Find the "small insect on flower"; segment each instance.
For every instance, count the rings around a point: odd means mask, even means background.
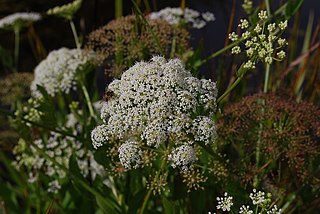
[[[104,93],[103,99],[106,103],[107,102],[112,99],[115,95],[115,93],[114,92],[110,90],[106,90],[105,95]]]

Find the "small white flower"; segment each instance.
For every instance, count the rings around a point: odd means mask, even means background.
[[[225,191],[224,196],[225,197],[217,197],[218,205],[216,207],[217,209],[221,209],[223,211],[228,211],[228,212],[230,211],[233,204],[232,199],[234,198],[230,196],[228,196],[228,195]]]
[[[255,67],[254,61],[253,63],[251,60],[249,60],[244,64],[244,68],[250,70],[250,69],[254,69]]]
[[[232,48],[231,53],[233,54],[237,54],[241,53],[241,50],[239,46],[236,46]]]
[[[251,198],[253,205],[257,205],[261,204],[265,202],[265,193],[260,191],[256,192],[258,191],[255,189],[253,189],[253,193],[250,193],[249,197]]]
[[[279,58],[280,59],[286,58],[285,57],[286,55],[284,51],[282,49],[281,51],[277,53],[277,55]]]
[[[103,124],[96,127],[91,131],[91,138],[93,147],[96,149],[101,146],[107,141],[108,141],[108,128],[107,126]]]
[[[265,56],[265,63],[270,64],[273,62],[273,58],[271,56],[267,56],[266,58]]]
[[[244,3],[242,5],[243,9],[248,13],[250,13],[252,9],[252,6],[253,4],[251,0],[244,0]]]
[[[259,12],[258,15],[258,16],[260,20],[264,20],[268,18],[267,13],[268,12],[263,10]]]
[[[254,27],[254,31],[257,33],[260,33],[262,30],[262,28],[258,23],[255,28]]]
[[[267,211],[267,214],[281,214],[282,213],[280,208],[278,211],[277,205],[274,205],[271,210]]]
[[[173,25],[177,25],[183,23],[184,23],[188,24],[194,28],[198,29],[203,28],[206,24],[207,22],[214,21],[215,19],[214,15],[210,12],[200,13],[199,12],[192,9],[186,8],[183,10],[180,8],[173,8],[167,7],[157,12],[153,12],[149,14],[150,19],[161,19],[166,21],[170,24]]]
[[[202,18],[207,22],[214,21],[215,19],[215,17],[213,13],[209,12],[204,12],[206,13],[202,13]]]
[[[0,28],[16,27],[14,26],[16,26],[20,28],[23,25],[29,22],[32,22],[37,21],[41,19],[41,17],[39,13],[29,12],[30,13],[25,12],[21,12],[19,13],[15,13],[0,19]]]
[[[254,49],[252,48],[250,48],[246,50],[246,53],[248,57],[252,57],[254,52]]]
[[[266,35],[265,34],[261,34],[257,37],[259,37],[260,41],[262,41],[266,39]]]
[[[246,32],[242,33],[241,37],[244,39],[248,39],[250,36],[250,32],[248,31],[244,31]]]
[[[61,187],[58,181],[56,180],[52,181],[48,184],[49,187],[47,191],[50,192],[55,193],[59,192],[58,191]]]
[[[234,32],[233,32],[229,34],[229,39],[232,41],[237,41],[238,39],[238,35]]]
[[[251,208],[248,206],[247,206],[244,205],[240,207],[239,214],[253,214],[253,211],[249,209]]]
[[[279,46],[282,46],[280,47],[287,45],[287,43],[286,39],[279,38],[278,41]]]
[[[278,26],[281,30],[285,30],[287,27],[288,22],[286,19],[283,23],[281,20],[279,24],[278,25]]]
[[[168,160],[173,162],[172,163],[171,165],[174,169],[176,167],[180,167],[183,171],[187,171],[196,159],[196,155],[193,147],[187,144],[185,144],[181,146],[174,149],[168,157]]]
[[[268,24],[267,28],[269,32],[271,32],[275,31],[276,28],[276,24],[274,23],[270,24]]]
[[[119,158],[122,165],[127,169],[137,168],[141,165],[142,161],[142,151],[139,147],[137,142],[126,141],[126,142],[122,144],[119,148],[118,153],[119,151]]]
[[[245,19],[240,19],[240,24],[238,25],[241,29],[245,29],[249,27],[249,22]]]

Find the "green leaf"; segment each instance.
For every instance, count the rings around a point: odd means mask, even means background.
[[[0,58],[4,67],[4,68],[13,69],[13,60],[9,53],[1,46],[0,47]]]
[[[286,7],[285,14],[285,18],[288,19],[297,12],[300,7],[302,4],[304,0],[289,0]]]
[[[117,207],[117,205],[110,200],[110,202],[108,199],[110,198],[105,198],[105,200],[102,200],[104,199],[100,197],[96,197],[96,200],[98,205],[104,213],[112,213],[116,214],[117,213],[121,213],[120,210],[116,209]],[[106,201],[108,200],[108,204]]]
[[[176,213],[176,209],[177,207],[176,203],[173,202],[168,200],[167,198],[163,197],[162,198],[163,205],[165,213],[166,214],[174,214]]]

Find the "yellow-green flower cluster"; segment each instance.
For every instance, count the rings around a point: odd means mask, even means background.
[[[243,68],[248,70],[255,68],[255,64],[259,61],[261,61],[267,64],[271,64],[274,60],[279,61],[284,60],[286,53],[280,49],[287,45],[286,39],[280,38],[281,33],[287,28],[287,21],[281,21],[278,23],[268,23],[268,16],[266,11],[259,11],[258,16],[259,20],[255,26],[250,26],[249,21],[245,19],[241,19],[238,27],[245,31],[240,36],[233,32],[229,34],[229,39],[234,42],[240,41],[244,46],[245,47],[240,47],[240,45],[235,46],[231,49],[232,54],[239,54],[244,51],[249,59],[245,62]]]
[[[83,0],[76,0],[72,2],[71,3],[60,6],[58,6],[48,10],[47,13],[49,15],[53,15],[58,16],[64,18],[68,20],[72,20],[72,19],[74,15],[79,9],[81,7],[82,1]]]
[[[252,10],[252,6],[253,4],[251,0],[244,0],[243,4],[242,5],[243,8],[247,14],[250,14]]]

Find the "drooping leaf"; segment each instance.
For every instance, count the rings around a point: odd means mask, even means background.
[[[288,19],[297,12],[300,7],[302,4],[304,0],[289,0],[286,7],[285,14],[285,18]]]

